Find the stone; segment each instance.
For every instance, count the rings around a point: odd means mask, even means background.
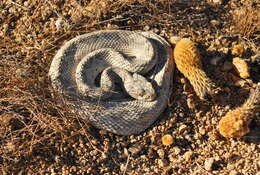
[[[179,127],[178,131],[179,129],[179,133],[182,133],[188,129],[188,126],[184,124],[183,124]]]
[[[240,77],[245,79],[250,77],[249,67],[245,61],[245,60],[242,59],[238,57],[234,57],[232,62],[235,69],[235,70]]]
[[[134,155],[135,155],[141,152],[141,151],[143,147],[142,145],[135,145],[131,147],[127,150]]]
[[[171,36],[169,40],[169,41],[171,44],[175,44],[179,41],[180,41],[181,38],[177,36]]]
[[[245,49],[243,45],[241,44],[237,44],[233,46],[231,52],[233,55],[237,56],[241,56],[245,51]]]
[[[167,134],[163,136],[161,140],[162,140],[162,144],[166,146],[168,146],[172,144],[173,144],[173,137],[169,134]]]
[[[164,158],[165,154],[164,150],[163,149],[159,149],[158,151],[157,149],[157,154],[158,154],[160,158]]]
[[[217,66],[222,59],[222,57],[218,56],[213,57],[210,61],[210,64],[216,66]]]
[[[169,164],[167,160],[165,159],[159,159],[158,162],[159,167],[165,167]]]
[[[184,153],[183,157],[186,161],[191,160],[192,157],[194,153],[192,152],[194,151],[188,151]]]
[[[222,71],[226,71],[225,72],[232,70],[233,66],[234,65],[230,62],[229,61],[225,61],[222,67]]]
[[[207,171],[211,171],[213,169],[213,165],[215,161],[214,158],[210,158],[206,159],[204,163],[204,167]]]

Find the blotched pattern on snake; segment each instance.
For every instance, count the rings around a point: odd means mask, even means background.
[[[70,103],[70,106],[81,118],[89,120],[92,124],[99,128],[107,130],[120,135],[128,135],[140,133],[150,126],[164,110],[167,105],[171,92],[172,79],[174,67],[171,46],[161,37],[151,32],[112,30],[111,30],[103,31],[94,32],[79,36],[65,43],[58,52],[54,58],[50,67],[49,74],[53,87],[65,97],[72,96],[78,98]]]

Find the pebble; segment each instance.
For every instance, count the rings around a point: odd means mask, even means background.
[[[148,157],[152,159],[156,157],[157,156],[155,151],[151,148],[149,148],[147,153]]]
[[[219,5],[221,5],[223,2],[223,0],[212,0],[212,3]]]
[[[165,167],[169,164],[167,160],[165,159],[159,159],[158,162],[159,167]]]
[[[184,153],[183,158],[187,161],[191,159],[194,153],[192,152],[194,151],[188,151]]]
[[[160,158],[164,158],[165,154],[164,150],[163,149],[159,149],[158,151],[157,149],[157,154],[158,154]]]
[[[219,21],[215,20],[211,20],[210,23],[215,26],[217,26],[221,23]]]
[[[60,16],[55,22],[55,25],[58,32],[60,30],[62,26],[63,20]]]
[[[160,30],[156,28],[155,29],[154,27],[153,32],[157,34],[160,33]]]
[[[246,61],[238,57],[234,57],[232,62],[235,69],[235,70],[240,77],[245,79],[249,77],[250,77],[249,68],[246,62],[244,62]]]
[[[229,61],[225,61],[222,67],[222,71],[226,71],[225,72],[232,70],[233,66],[234,65],[230,62]]]
[[[29,73],[28,75],[28,70],[24,68],[20,68],[18,69],[17,69],[15,73],[16,73],[17,77],[24,78],[28,77]]]
[[[217,66],[222,59],[222,57],[218,56],[213,57],[210,61],[210,64],[216,66]]]
[[[179,155],[181,153],[181,149],[179,147],[175,146],[174,148],[173,146],[173,151],[175,155]]]
[[[176,155],[173,153],[172,153],[168,155],[168,158],[170,162],[174,162],[176,158]]]
[[[231,171],[230,171],[229,175],[239,175],[239,172],[235,171],[237,170],[233,170]]]
[[[195,101],[194,103],[194,98],[193,100],[190,96],[188,99],[187,97],[187,107],[188,105],[189,109],[194,110],[196,106]]]
[[[253,62],[258,62],[256,61],[260,62],[260,55],[257,54],[253,56],[252,55],[251,60]]]
[[[177,36],[172,36],[169,38],[169,42],[172,44],[176,44],[179,40],[180,41],[181,38]]]
[[[214,158],[209,158],[205,160],[204,166],[207,171],[211,171],[213,167],[214,162],[215,162]]]
[[[169,134],[167,134],[163,136],[162,139],[162,143],[163,145],[168,146],[172,144],[173,144],[173,137]]]
[[[9,11],[10,15],[11,14],[16,12],[16,10],[14,7],[10,7],[8,11]]]
[[[206,133],[206,132],[205,128],[200,127],[199,129],[199,133],[202,135],[205,135]]]
[[[183,124],[178,128],[180,129],[178,129],[180,134],[181,134],[188,129],[188,126],[184,124]]]
[[[241,56],[245,51],[245,49],[243,45],[241,44],[237,44],[233,46],[231,52],[233,55],[237,56]]]
[[[120,171],[124,172],[126,168],[127,168],[125,164],[121,164],[120,167]]]
[[[8,24],[4,24],[3,27],[2,31],[4,36],[5,34],[6,36],[6,34],[8,30],[8,26],[9,28]]]
[[[135,145],[131,147],[127,150],[130,152],[134,155],[135,155],[141,152],[141,151],[143,147],[142,145]]]

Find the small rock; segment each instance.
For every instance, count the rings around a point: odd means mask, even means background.
[[[191,110],[195,109],[196,105],[194,101],[194,98],[193,100],[190,96],[188,99],[187,97],[187,105]]]
[[[155,154],[157,153],[151,148],[149,148],[147,154],[150,159],[152,159],[156,157],[156,156],[159,157]]]
[[[173,137],[169,134],[167,134],[163,136],[162,139],[162,144],[166,146],[173,144]]]
[[[181,151],[182,150],[178,147],[177,146],[173,147],[173,150],[175,155],[179,155]]]
[[[54,157],[54,159],[56,163],[60,163],[61,161],[61,157],[57,155]]]
[[[166,31],[164,30],[162,30],[159,35],[165,37],[166,35]]]
[[[234,57],[232,62],[235,69],[235,70],[240,77],[245,79],[249,77],[250,77],[249,68],[246,62],[242,59],[238,57],[235,58]]]
[[[210,23],[215,26],[217,26],[221,23],[219,21],[215,20],[211,20]]]
[[[240,80],[236,81],[232,84],[235,86],[240,87],[246,87],[247,83],[248,82],[242,79]]]
[[[169,164],[167,160],[165,159],[159,159],[158,162],[159,167],[165,167]]]
[[[64,21],[63,20],[60,16],[55,22],[55,25],[58,32],[60,30],[62,26]]]
[[[125,164],[121,164],[120,167],[120,171],[123,172],[124,172],[126,168],[127,168]]]
[[[243,45],[241,44],[236,44],[238,45],[234,45],[232,48],[231,53],[236,56],[241,56],[245,51],[245,49]]]
[[[214,158],[209,158],[205,160],[204,166],[207,171],[211,171],[213,167],[214,162],[215,162]]]
[[[259,61],[260,63],[260,55],[255,55],[251,57],[251,61],[254,62],[255,62]]]
[[[235,171],[237,170],[233,170],[231,171],[230,171],[229,175],[239,175],[239,172]]]
[[[25,78],[29,76],[28,71],[28,70],[24,68],[20,68],[16,70],[16,74],[18,76],[16,77]]]
[[[165,154],[164,150],[163,149],[159,149],[158,151],[157,149],[157,154],[158,154],[160,158],[164,158]]]
[[[170,162],[174,162],[176,158],[176,155],[173,153],[172,153],[168,155],[168,158]]]
[[[213,3],[219,5],[221,5],[223,2],[223,0],[212,0]]]
[[[7,32],[9,27],[8,24],[4,24],[3,27],[2,31],[4,36],[5,35],[6,35]]]
[[[178,131],[179,129],[179,133],[182,133],[188,129],[188,126],[184,124],[183,124],[179,127]]]
[[[134,155],[135,155],[141,152],[141,151],[143,147],[142,145],[135,145],[131,147],[127,150],[130,152]]]
[[[213,66],[217,66],[221,60],[223,58],[219,56],[216,56],[214,57],[210,60],[210,64],[215,65]]]
[[[200,127],[199,129],[199,133],[202,135],[205,135],[206,134],[206,130],[204,128]]]
[[[225,47],[221,47],[223,48],[220,48],[220,51],[225,55],[227,55],[229,51],[229,48]]]
[[[184,153],[183,158],[187,161],[191,159],[193,155],[193,151],[188,151]]]
[[[169,40],[169,42],[172,44],[176,44],[179,40],[180,42],[181,38],[177,36],[171,36]]]
[[[233,66],[233,64],[231,62],[227,61],[225,61],[222,68],[223,69],[221,70],[226,72],[232,70]]]
[[[154,33],[158,34],[160,31],[159,29],[155,28],[153,30]]]

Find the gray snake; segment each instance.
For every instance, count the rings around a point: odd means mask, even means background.
[[[78,100],[73,100],[70,104],[74,112],[78,114],[81,118],[89,120],[94,126],[121,135],[126,135],[137,134],[148,128],[159,116],[167,106],[171,90],[172,79],[174,67],[171,46],[161,37],[151,32],[114,30],[104,30],[85,34],[78,36],[67,42],[59,49],[52,62],[50,67],[49,74],[53,87],[65,97],[70,96],[76,97]],[[118,79],[113,83],[113,78]],[[142,98],[138,99],[141,93]],[[132,78],[134,80],[127,81]],[[143,88],[140,92],[139,88]],[[133,95],[126,93],[132,93]]]

